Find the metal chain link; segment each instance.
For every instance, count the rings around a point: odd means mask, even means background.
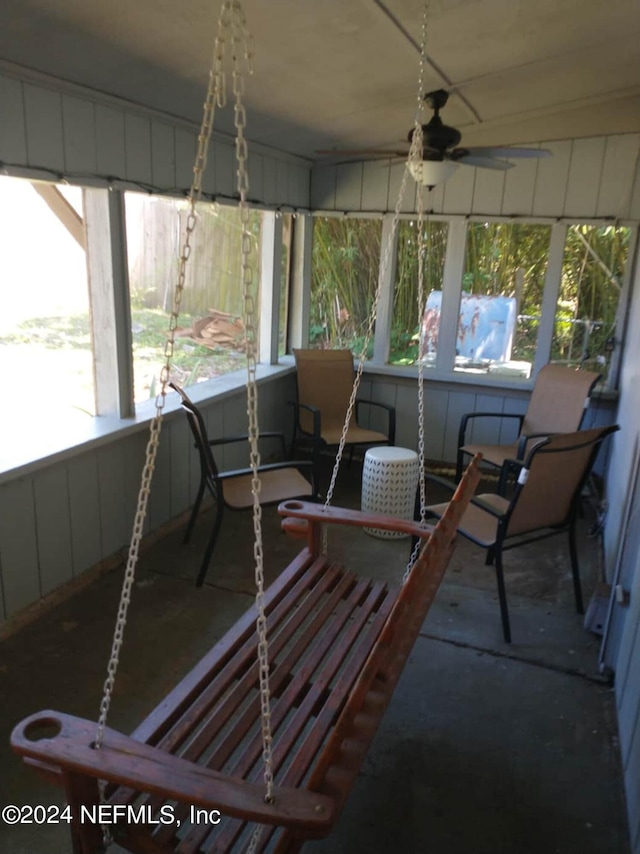
[[[226,79],[223,67],[225,48],[224,33],[231,28],[245,30],[245,20],[240,4],[233,0],[224,3],[219,18],[200,130],[191,186],[188,196],[189,209],[180,256],[178,274],[169,324],[168,339],[164,349],[164,363],[160,373],[160,389],[155,401],[156,411],[151,423],[129,549],[104,687],[95,739],[96,750],[102,747],[120,656],[127,616],[147,511],[151,482],[156,460],[166,396],[166,387],[169,381],[182,295],[185,285],[187,265],[192,251],[192,239],[198,220],[196,206],[202,196],[202,179],[205,171],[216,106],[221,107],[226,104]],[[246,198],[248,182],[241,188],[240,171],[246,176],[246,142],[239,143],[238,152],[243,158],[243,168],[238,171],[242,203],[246,211]],[[236,84],[238,74],[235,39],[234,44],[234,91],[238,100],[241,94],[241,84]],[[105,826],[103,832],[105,845],[111,842],[110,830]],[[245,117],[241,104],[236,107],[236,117],[239,121]],[[100,797],[104,801],[106,782],[99,780]],[[246,212],[243,227],[243,260],[245,255],[245,229],[248,216]],[[252,281],[252,274],[244,272],[246,265],[243,261],[243,277]],[[247,46],[247,61],[250,66],[250,54]]]
[[[249,225],[250,209],[248,202],[249,178],[247,167],[248,150],[244,133],[246,125],[246,114],[243,103],[244,81],[238,62],[238,47],[242,41],[245,45],[245,55],[250,59],[250,41],[244,16],[237,3],[237,8],[232,28],[233,90],[235,99],[234,118],[236,133],[237,185],[240,198],[239,204],[242,227],[242,268],[247,375],[247,412],[249,423],[250,465],[252,472],[254,547],[257,619],[259,679],[264,770],[263,774],[266,790],[265,801],[272,804],[274,784],[272,765],[271,697],[269,679],[269,657],[266,615],[264,605],[264,559],[262,533],[262,510],[260,502],[261,483],[258,470],[260,464],[258,404],[256,379],[258,354],[258,334],[257,330],[253,271],[250,258],[251,236]]]
[[[340,440],[324,505],[329,507],[332,499],[346,442],[346,438],[353,413],[369,345],[377,314],[383,284],[388,270],[409,175],[409,164],[421,164],[423,155],[423,143],[422,120],[424,109],[424,81],[426,65],[426,42],[429,5],[429,0],[425,0],[422,24],[417,99],[414,127],[408,156],[394,210],[392,224],[382,256],[379,277],[360,355]],[[424,404],[423,387],[424,367],[419,359],[418,370],[419,427],[419,462],[421,474],[421,519],[426,502],[424,498]],[[422,236],[420,224],[422,220],[424,203],[424,187],[418,183],[419,242]],[[327,526],[323,527],[322,549],[326,554],[328,543]],[[406,578],[415,559],[412,553],[404,578]],[[422,307],[418,312],[420,326],[422,330]],[[419,270],[420,279],[419,290],[423,288],[421,267]],[[419,247],[419,266],[422,260],[422,253]]]
[[[424,397],[424,359],[420,358],[423,340],[424,282],[424,261],[426,252],[424,228],[424,193],[425,189],[423,183],[418,183],[417,209],[418,213],[418,281],[417,310],[419,322],[418,381],[418,443],[420,522],[424,526],[426,519],[426,482],[425,459]],[[427,58],[426,50],[429,8],[429,0],[425,0],[422,23],[416,117],[412,141],[419,139],[419,160],[411,160],[415,156],[417,147],[411,146],[409,160],[417,165],[422,163],[423,147],[422,117],[424,110],[424,81]],[[418,538],[411,554],[403,578],[403,584],[407,580],[421,550],[422,541]]]

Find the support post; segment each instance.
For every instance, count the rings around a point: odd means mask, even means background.
[[[298,213],[294,216],[292,250],[293,255],[292,268],[292,276],[290,288],[290,295],[289,348],[306,349],[309,343],[310,294],[311,288],[311,269],[313,222],[311,215]]]
[[[465,219],[455,219],[450,221],[443,276],[441,312],[436,359],[437,369],[443,373],[454,371],[455,361],[462,278],[464,270],[467,225]]]
[[[259,361],[271,365],[278,364],[278,330],[280,311],[283,232],[283,219],[272,212],[265,212],[262,219],[261,236],[261,270],[260,293]]]
[[[92,336],[93,340],[96,413],[100,415],[115,415],[121,418],[131,417],[134,412],[132,337],[124,204],[123,193],[115,190],[85,189],[84,196],[87,260]]]
[[[541,318],[536,345],[536,350],[532,374],[534,380],[538,372],[550,360],[555,324],[555,317],[562,273],[562,268],[567,230],[567,225],[563,223],[556,223],[552,227],[548,259],[541,310]]]
[[[380,277],[384,274],[384,278],[380,283],[381,289],[375,325],[373,357],[372,362],[377,365],[385,365],[389,362],[393,308],[394,286],[396,278],[397,264],[397,247],[398,233],[392,234],[394,214],[385,214],[383,218],[381,244]],[[385,270],[382,269],[382,262],[390,240],[394,241],[390,247],[389,260]]]

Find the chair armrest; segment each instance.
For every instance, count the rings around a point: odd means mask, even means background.
[[[506,418],[514,418],[519,419],[520,429],[524,420],[524,414],[507,413],[499,412],[478,412],[476,413],[468,413],[462,416],[460,424],[458,439],[458,448],[462,447],[465,443],[465,439],[467,426],[469,420],[481,417]]]
[[[451,490],[451,492],[455,492],[457,485],[456,483],[446,478],[441,477],[430,473],[425,473],[425,480],[427,481],[436,483],[446,488]]]
[[[389,445],[395,445],[396,419],[396,410],[394,406],[375,401],[368,399],[356,399],[356,422],[358,419],[358,413],[361,404],[380,408],[387,411],[388,421],[388,429]]]
[[[11,736],[11,744],[16,753],[94,778],[156,794],[207,809],[218,809],[221,814],[272,825],[281,825],[293,828],[312,828],[317,835],[327,832],[335,818],[335,804],[332,799],[310,791],[276,786],[274,804],[265,803],[265,786],[246,782],[189,762],[108,728],[105,729],[103,747],[95,750],[96,723],[54,711],[43,711],[29,717],[16,726]],[[54,736],[33,740],[39,729],[51,731],[52,726],[58,730]]]
[[[213,439],[208,440],[208,444],[212,447],[241,442],[249,442],[249,434],[235,434],[230,436]],[[286,448],[284,434],[278,431],[260,431],[258,437],[260,441],[264,439],[278,439],[280,443],[282,454],[286,457]]]
[[[288,404],[296,409],[296,419],[299,419],[299,410],[304,410],[310,413],[313,418],[313,432],[314,440],[320,440],[321,436],[321,413],[319,409],[311,405],[300,403],[296,401],[289,401]]]
[[[538,433],[524,434],[519,437],[517,451],[515,460],[524,461],[525,457],[527,444],[531,439],[538,438],[545,441],[549,436],[548,432],[543,433]]]
[[[313,479],[314,469],[314,465],[312,461],[308,460],[284,460],[278,462],[263,464],[258,467],[258,473],[263,472],[272,471],[290,468],[305,469],[309,469]],[[226,480],[238,477],[252,474],[254,470],[250,467],[244,467],[239,469],[227,470],[218,473],[218,480]]]
[[[486,503],[480,498],[476,496],[472,496],[469,503],[473,504],[493,516],[500,519],[504,514],[500,513],[491,505]],[[439,484],[439,485],[449,489],[454,493],[457,488],[457,484],[447,479],[431,474],[426,474],[426,480]],[[518,464],[517,460],[510,460],[509,462]]]

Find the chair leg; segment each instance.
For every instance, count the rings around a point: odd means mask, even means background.
[[[575,524],[571,524],[569,528],[569,545],[572,573],[577,614],[584,614],[584,609],[581,585],[578,560],[577,551]]]
[[[494,548],[489,548],[486,555],[485,562],[485,566],[492,566],[494,563],[495,553]]]
[[[289,459],[293,461],[294,457],[295,447],[297,439],[297,423],[294,421],[291,444],[290,446]]]
[[[211,536],[205,552],[196,582],[196,587],[202,587],[215,546],[222,521],[223,515],[223,506],[219,498],[216,511],[216,516]]]
[[[183,539],[183,544],[188,543],[200,508],[204,493],[206,484],[204,476],[201,476],[200,484],[185,533]]]
[[[509,618],[502,560],[502,551],[499,547],[495,552],[495,566],[498,589],[498,593],[503,631],[504,639],[506,643],[511,643],[511,638],[510,623]]]

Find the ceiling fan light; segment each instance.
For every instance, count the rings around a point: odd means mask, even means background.
[[[434,161],[436,160],[423,160],[419,162],[409,161],[408,166],[410,173],[416,181],[418,183],[431,188],[447,180],[458,169],[458,164],[450,160]]]

